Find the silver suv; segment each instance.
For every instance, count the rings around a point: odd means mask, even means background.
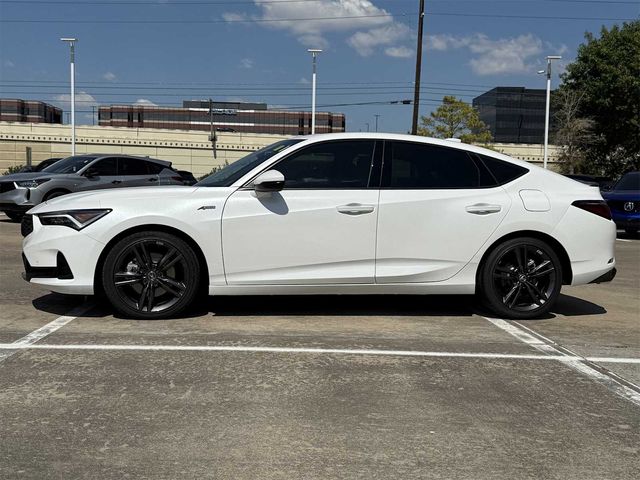
[[[167,185],[189,185],[195,182],[191,173],[174,170],[169,162],[152,158],[109,154],[89,154],[68,157],[59,161],[39,172],[19,173],[0,177],[0,208],[11,220],[19,221],[24,213],[39,203],[67,193],[109,188]]]

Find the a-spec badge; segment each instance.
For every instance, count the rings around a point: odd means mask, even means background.
[[[198,210],[212,210],[216,209],[216,206],[214,205],[206,205],[198,208]]]

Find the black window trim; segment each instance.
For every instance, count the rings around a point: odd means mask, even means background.
[[[467,150],[426,142],[420,142],[408,140],[385,140],[384,144],[382,167],[380,177],[380,190],[482,190],[497,188],[502,186],[497,180],[489,168],[481,160],[475,153]],[[413,187],[405,187],[401,188],[388,186],[383,186],[385,163],[391,164],[389,156],[392,149],[386,148],[388,142],[402,143],[406,143],[414,145],[429,146],[433,146],[460,152],[464,152],[479,171],[482,167],[496,183],[492,185],[470,187],[447,187],[435,188]]]
[[[350,138],[346,139],[338,139],[322,141],[311,143],[299,148],[283,157],[278,159],[276,163],[272,164],[259,172],[243,185],[238,190],[254,190],[253,181],[263,173],[270,170],[277,169],[277,165],[283,161],[300,152],[308,147],[312,147],[321,144],[356,141],[361,142],[373,142],[374,145],[371,160],[368,181],[367,187],[347,188],[324,188],[320,187],[312,188],[283,188],[283,191],[313,191],[324,190],[328,191],[359,190],[374,190],[379,189],[379,186],[371,186],[371,180],[376,177],[371,173],[378,168],[379,179],[382,179],[382,160],[381,165],[375,165],[376,153],[376,149],[380,146],[384,154],[384,141],[374,138]]]

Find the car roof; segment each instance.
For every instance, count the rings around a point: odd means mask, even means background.
[[[459,139],[442,139],[423,136],[403,134],[362,132],[354,133],[339,133],[308,135],[293,138],[303,139],[301,140],[318,141],[356,139],[387,140],[401,141],[430,144],[462,150],[488,156],[510,162],[524,167],[528,169],[540,169],[542,168],[527,162],[504,154],[497,151],[461,142]]]
[[[85,154],[80,154],[76,156],[88,156],[97,158],[110,157],[121,157],[134,159],[148,161],[162,165],[166,167],[171,167],[172,163],[169,161],[154,158],[150,157],[144,157],[126,154],[112,153],[89,153]]]

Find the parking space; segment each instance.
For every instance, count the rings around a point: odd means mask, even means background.
[[[491,318],[469,297],[266,297],[210,298],[182,319],[146,322],[121,319],[95,300],[52,295],[20,280],[19,225],[0,220],[1,260],[0,335],[0,478],[490,478],[635,479],[640,468],[640,271],[640,239],[623,237],[617,244],[618,277],[610,284],[566,288],[552,316],[535,321],[511,322]],[[37,331],[20,345],[6,345]]]

